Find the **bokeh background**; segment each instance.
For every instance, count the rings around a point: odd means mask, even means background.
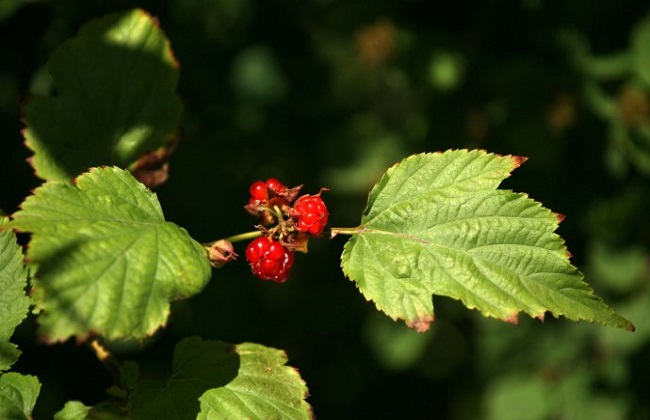
[[[211,282],[202,294],[173,305],[168,327],[140,348],[129,347],[119,357],[138,359],[151,372],[167,370],[175,342],[192,335],[235,343],[250,341],[284,349],[310,388],[310,401],[318,418],[564,419],[650,419],[650,6],[644,1],[465,0],[461,1],[201,0],[133,1],[119,0],[0,0],[0,209],[10,214],[38,183],[25,159],[30,155],[21,140],[20,103],[31,94],[50,94],[53,88],[44,67],[49,53],[90,19],[125,8],[142,7],[158,18],[182,67],[178,92],[184,103],[182,141],[171,162],[170,180],[156,190],[167,218],[186,228],[197,241],[209,241],[250,230],[253,220],[243,209],[251,182],[273,176],[290,185],[305,184],[304,191],[314,193],[326,185],[332,226],[357,225],[369,190],[387,168],[409,154],[458,148],[481,148],[496,153],[525,155],[530,159],[503,186],[525,193],[567,217],[559,229],[576,263],[598,294],[638,327],[635,333],[548,317],[544,323],[521,316],[519,327],[487,319],[454,301],[435,297],[436,321],[429,332],[420,335],[378,313],[343,275],[338,264],[345,237],[312,241],[309,255],[298,255],[291,280],[282,286],[257,281],[242,260],[215,271]],[[112,379],[88,348],[70,342],[49,347],[36,340],[34,319],[28,319],[15,335],[24,354],[13,370],[37,375],[44,384],[33,417],[48,418],[72,398],[90,405],[101,401]]]

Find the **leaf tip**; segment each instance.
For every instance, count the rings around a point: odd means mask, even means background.
[[[135,10],[134,8],[134,13],[142,17],[144,17],[151,20],[154,26],[159,27],[159,22],[157,18],[155,17],[150,13],[144,9],[142,8],[136,8]]]
[[[518,325],[519,324],[518,313],[513,313],[515,314],[509,315],[503,318],[503,321],[514,325]]]
[[[34,171],[34,175],[37,176],[38,176],[36,168],[34,164],[34,155],[31,155],[25,159],[25,161]],[[25,145],[28,147],[26,143],[25,141]]]
[[[413,321],[407,322],[407,326],[412,329],[416,330],[418,333],[422,333],[428,331],[432,322],[434,321],[434,315],[425,315]]]
[[[559,224],[563,222],[565,220],[566,216],[564,214],[558,213],[554,213],[556,217],[557,223]]]
[[[33,154],[26,158],[25,162],[32,168],[34,176],[38,178],[45,179],[45,178],[39,175],[39,172],[35,164],[34,159],[35,155]],[[34,148],[31,146],[27,136],[28,128],[26,127],[20,130],[20,132],[23,139],[23,145],[30,151],[34,152]]]
[[[516,168],[520,167],[520,166],[528,160],[528,157],[515,155],[511,155],[511,157],[514,163]]]

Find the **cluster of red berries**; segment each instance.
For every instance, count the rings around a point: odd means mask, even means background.
[[[249,201],[245,208],[248,212],[260,218],[261,223],[258,227],[263,235],[250,242],[246,249],[246,258],[250,265],[254,275],[263,280],[270,280],[280,283],[286,281],[294,261],[294,251],[306,252],[309,237],[321,235],[329,217],[327,208],[321,197],[322,188],[318,194],[298,196],[302,185],[290,189],[273,177],[265,181],[256,181],[249,188],[250,196]]]

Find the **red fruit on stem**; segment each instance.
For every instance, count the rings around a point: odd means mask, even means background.
[[[326,206],[320,195],[304,195],[297,199],[291,212],[291,216],[294,218],[296,229],[300,232],[306,232],[313,236],[317,236],[321,234],[328,220],[328,211]]]
[[[254,240],[247,246],[245,254],[254,275],[263,280],[271,280],[280,283],[286,281],[289,276],[290,270],[294,262],[294,256],[293,252],[288,250],[279,242],[266,237],[259,237]]]
[[[268,195],[266,183],[262,181],[256,181],[250,186],[249,191],[252,199],[262,201],[268,199]]]
[[[268,239],[261,237],[256,239],[249,243],[246,249],[245,254],[247,260],[251,264],[257,264],[262,257],[264,255],[270,244]]]
[[[270,178],[266,180],[266,184],[265,184],[267,189],[272,192],[279,195],[287,189],[287,187],[279,182],[280,181],[275,178]]]

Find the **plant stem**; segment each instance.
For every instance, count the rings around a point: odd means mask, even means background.
[[[254,231],[234,235],[226,238],[224,239],[230,242],[233,243],[246,240],[255,238],[261,236],[262,232],[258,230]]]

